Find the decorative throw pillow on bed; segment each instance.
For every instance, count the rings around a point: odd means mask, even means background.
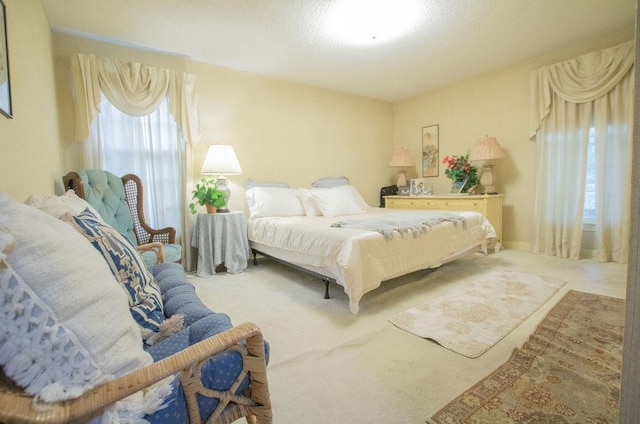
[[[344,215],[358,214],[364,212],[366,209],[360,200],[354,196],[354,191],[351,186],[345,185],[329,188],[315,188],[310,191],[318,207],[324,216],[329,217]]]
[[[258,182],[251,179],[247,179],[244,184],[245,190],[249,190],[255,187],[272,187],[289,188],[289,184],[282,182]]]
[[[61,218],[68,222],[81,234],[85,236],[104,258],[116,279],[125,287],[128,297],[131,313],[141,328],[143,339],[146,340],[159,331],[161,324],[164,320],[164,314],[160,290],[156,280],[146,267],[136,248],[122,235],[109,225],[104,223],[88,210],[75,217],[67,213]]]
[[[344,185],[349,185],[350,183],[349,178],[344,176],[337,177],[324,177],[319,179],[315,181],[311,184],[312,188],[329,188]]]
[[[128,373],[152,362],[151,356],[143,350],[139,327],[130,315],[125,293],[115,279],[103,259],[87,241],[67,224],[35,208],[15,202],[5,194],[0,194],[0,315],[0,363],[6,375],[32,395],[37,396],[41,401],[50,402],[74,398],[105,381]],[[115,413],[121,421],[139,419],[148,412],[145,408],[153,404],[157,410],[171,387],[166,383],[146,393],[140,393],[106,412],[104,422],[111,421]]]
[[[278,187],[255,187],[245,192],[251,218],[265,217],[305,216],[305,212],[300,199],[298,189]]]

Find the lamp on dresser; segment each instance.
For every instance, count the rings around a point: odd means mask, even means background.
[[[415,163],[411,154],[410,150],[401,148],[395,151],[394,152],[389,164],[390,167],[399,168],[399,174],[397,184],[398,187],[403,187],[407,185],[406,176],[406,169],[404,168],[414,167]]]
[[[215,144],[209,146],[205,160],[201,169],[201,173],[205,175],[218,175],[216,180],[218,188],[225,192],[225,196],[226,206],[222,209],[218,209],[218,212],[229,212],[228,205],[230,194],[230,190],[225,175],[241,175],[242,171],[233,147],[229,145],[219,144]]]
[[[500,159],[506,157],[503,150],[495,137],[490,137],[486,136],[483,138],[479,138],[470,153],[469,159],[472,161],[484,161],[483,168],[483,172],[481,176],[480,183],[483,187],[483,194],[497,194],[495,187],[495,179],[493,174],[494,160]]]

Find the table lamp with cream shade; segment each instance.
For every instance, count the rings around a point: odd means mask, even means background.
[[[206,157],[201,169],[201,173],[205,175],[218,175],[216,179],[218,188],[225,192],[225,196],[226,206],[222,209],[218,209],[218,212],[229,212],[228,206],[230,197],[230,192],[225,175],[242,175],[242,170],[232,145],[217,144],[209,146]]]
[[[407,185],[406,176],[406,168],[414,167],[415,163],[411,154],[410,150],[401,148],[394,151],[393,155],[389,163],[389,167],[399,168],[399,174],[397,184],[398,187],[403,187]]]
[[[483,138],[479,138],[470,153],[469,161],[484,161],[483,168],[483,172],[480,179],[480,183],[483,187],[483,194],[497,194],[495,187],[495,179],[493,174],[494,160],[501,159],[505,157],[504,151],[503,150],[495,137],[490,137],[486,136]]]

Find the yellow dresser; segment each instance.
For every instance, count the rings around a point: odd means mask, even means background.
[[[402,209],[425,210],[434,210],[432,209],[455,211],[476,211],[486,216],[496,230],[498,241],[502,241],[502,206],[504,194],[498,194],[494,195],[442,195],[420,196],[385,196],[385,203],[387,208]]]

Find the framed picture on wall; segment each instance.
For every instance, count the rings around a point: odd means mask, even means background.
[[[11,91],[10,84],[9,65],[6,20],[6,11],[4,1],[0,0],[0,112],[9,118],[13,117],[12,116]]]
[[[437,177],[439,174],[439,124],[428,126],[422,128],[422,177]]]

